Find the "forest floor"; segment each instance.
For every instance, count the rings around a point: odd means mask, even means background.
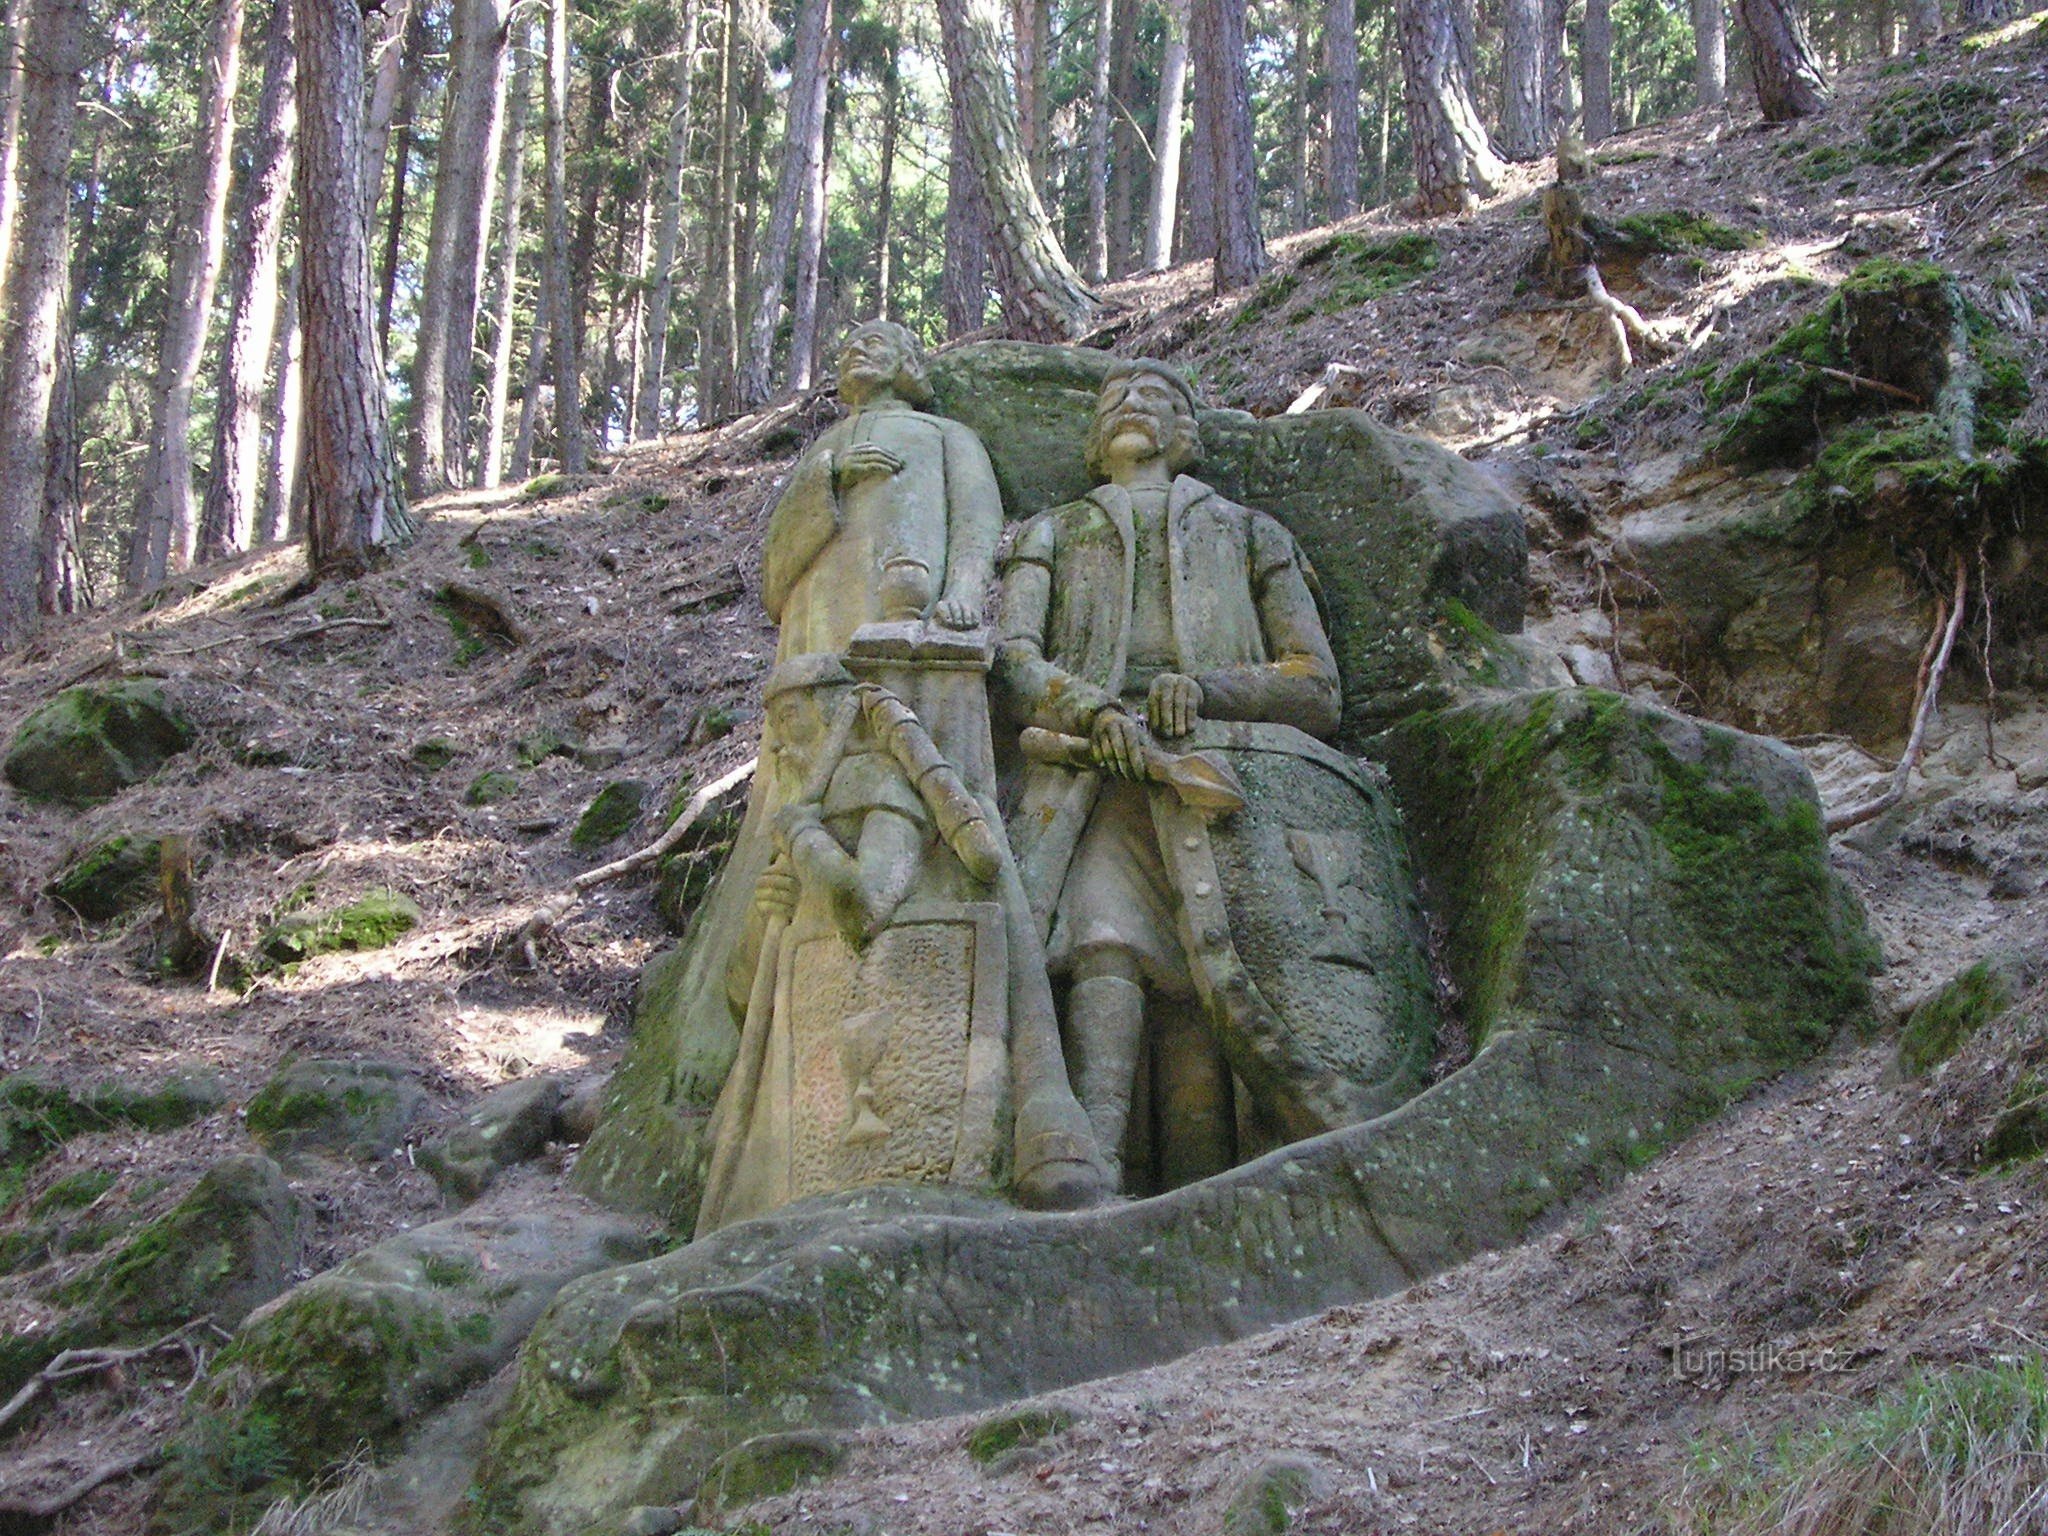
[[[77,1082],[203,1066],[221,1075],[229,1106],[178,1132],[79,1135],[32,1171],[9,1222],[81,1169],[113,1175],[92,1215],[130,1225],[168,1209],[223,1152],[253,1149],[239,1110],[288,1053],[395,1059],[421,1076],[431,1104],[397,1157],[310,1167],[293,1181],[316,1215],[298,1270],[307,1276],[445,1208],[412,1154],[490,1086],[541,1070],[587,1083],[616,1064],[640,967],[669,941],[645,879],[598,888],[526,963],[510,936],[567,878],[653,837],[665,806],[750,757],[773,635],[754,598],[760,532],[783,475],[832,406],[820,395],[776,414],[608,457],[600,475],[429,502],[419,543],[389,571],[298,596],[299,554],[262,553],[64,625],[0,667],[0,735],[64,685],[123,674],[161,677],[200,729],[200,743],[145,784],[83,815],[0,795],[0,1069]],[[1078,1422],[996,1473],[966,1455],[964,1421],[871,1431],[833,1482],[747,1511],[777,1531],[1210,1532],[1243,1473],[1273,1451],[1307,1454],[1328,1473],[1297,1530],[1462,1532],[1679,1531],[1702,1468],[1895,1384],[1911,1369],[2039,1350],[2048,1330],[2038,1238],[2048,1185],[2042,1166],[1968,1176],[1954,1086],[1985,1066],[1980,1043],[1930,1080],[1900,1080],[1881,1034],[1771,1086],[1542,1238],[1415,1287],[1146,1372],[1060,1393]],[[1589,511],[1591,531],[1536,528],[1534,617],[1579,616],[1599,606],[1585,556],[1644,463],[1685,450],[1702,420],[1688,361],[1752,352],[1865,255],[1938,259],[2008,325],[2048,410],[2048,250],[2039,239],[2048,200],[2048,28],[1986,47],[1947,42],[1921,64],[1850,72],[1829,115],[1786,131],[1759,128],[1745,109],[1696,113],[1600,144],[1590,205],[1606,219],[1685,211],[1741,235],[1732,250],[1681,239],[1608,276],[1614,291],[1687,338],[1690,350],[1619,377],[1599,320],[1530,282],[1546,168],[1528,167],[1473,216],[1420,223],[1390,209],[1274,243],[1275,272],[1249,292],[1215,299],[1201,265],[1112,286],[1100,344],[1183,362],[1215,402],[1271,414],[1327,379],[1329,396],[1514,472],[1541,458]],[[1910,815],[1838,848],[1888,953],[1879,988],[1886,1022],[1977,958],[2048,941],[2048,901],[2011,864],[2048,875],[2048,705],[2002,697],[1996,761],[1982,751],[1982,705],[1946,708]],[[280,914],[397,887],[426,918],[392,947],[262,970],[246,990],[161,981],[144,968],[149,922],[86,926],[43,891],[70,854],[123,830],[194,838],[201,918],[239,962]],[[0,1493],[54,1487],[167,1422],[186,1377],[147,1370],[79,1392],[0,1449]],[[97,1256],[61,1253],[0,1281],[0,1336],[50,1325],[45,1295]],[[596,851],[571,844],[579,815],[607,782],[650,786],[639,826]],[[140,1531],[146,1476],[107,1486],[56,1525],[67,1533]],[[489,1207],[564,1202],[571,1147],[495,1185]],[[1936,108],[1933,148],[1915,164],[1882,161],[1905,92]],[[1808,1370],[1699,1368],[1695,1348],[1807,1350]],[[514,776],[509,797],[476,805],[469,790],[487,771]],[[1827,750],[1814,751],[1827,790],[1850,795]]]

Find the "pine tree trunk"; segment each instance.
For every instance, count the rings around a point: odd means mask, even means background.
[[[742,407],[751,409],[766,403],[774,394],[772,383],[774,346],[785,299],[798,222],[813,182],[822,176],[826,86],[826,43],[831,21],[832,0],[801,0],[796,22],[784,146],[769,221],[758,254],[753,283],[754,303],[748,333],[740,389]]]
[[[1546,98],[1552,130],[1571,124],[1579,113],[1566,34],[1566,26],[1571,0],[1544,0],[1544,73]]]
[[[1047,56],[1050,0],[1010,0],[1010,25],[1013,54],[1019,141],[1033,187],[1043,193],[1049,104],[1047,100],[1050,61]]]
[[[230,302],[216,390],[213,450],[200,522],[200,556],[207,560],[225,559],[249,549],[254,535],[263,455],[262,432],[265,374],[275,342],[279,304],[278,281],[283,231],[292,180],[296,123],[293,0],[274,0],[266,43],[263,76],[247,174],[237,202],[234,249],[230,266]]]
[[[1166,31],[1160,74],[1158,107],[1154,140],[1154,164],[1143,261],[1145,271],[1163,271],[1171,264],[1178,203],[1188,56],[1189,0],[1166,0],[1163,19]]]
[[[1940,0],[1908,0],[1908,34],[1910,46],[1916,49],[1929,45],[1941,35],[1943,20]]]
[[[437,151],[433,209],[420,291],[411,384],[413,409],[405,445],[408,494],[423,497],[464,483],[478,308],[478,275],[486,239],[493,178],[499,155],[509,0],[454,0],[445,112]]]
[[[0,647],[16,645],[35,621],[40,573],[39,544],[48,466],[48,430],[59,361],[66,278],[65,247],[70,164],[90,13],[86,0],[29,0],[23,26],[23,56],[38,66],[24,71],[18,129],[20,149],[13,192],[17,203],[2,308],[9,323],[0,334]]]
[[[1196,54],[1205,64],[1200,98],[1210,118],[1216,236],[1214,286],[1218,293],[1230,291],[1253,282],[1267,267],[1261,227],[1246,53],[1245,0],[1196,0],[1198,12],[1207,12],[1206,34],[1213,46]]]
[[[1135,55],[1139,0],[1112,0],[1112,113],[1108,227],[1108,274],[1113,277],[1125,276],[1132,270],[1136,175],[1141,140],[1132,111],[1135,94]]]
[[[878,158],[874,255],[875,280],[873,314],[878,318],[893,319],[893,257],[892,253],[894,200],[893,189],[900,103],[900,75],[896,45],[892,43],[882,82],[882,123]]]
[[[203,356],[215,285],[222,261],[235,92],[238,75],[245,0],[220,0],[202,80],[192,163],[183,193],[167,279],[166,314],[152,396],[152,417],[127,568],[128,586],[138,590],[157,585],[169,570],[181,570],[191,562],[196,536],[190,446],[192,394]]]
[[[577,181],[583,196],[576,212],[569,249],[569,315],[574,331],[576,357],[587,375],[591,370],[587,327],[595,308],[591,292],[605,267],[597,258],[600,201],[612,182],[607,174],[587,174]],[[601,50],[585,60],[586,131],[576,157],[600,165],[609,163],[617,63],[610,50]],[[599,443],[603,441],[605,424],[602,412],[596,425]],[[596,381],[601,391],[605,379],[600,369]]]
[[[386,154],[407,76],[406,44],[412,25],[412,0],[401,0],[381,13],[383,31],[375,49],[370,94],[366,111],[363,173],[366,187],[366,206],[374,212],[383,181]]]
[[[1615,124],[1612,82],[1613,56],[1613,31],[1609,0],[1587,0],[1581,45],[1585,106],[1584,137],[1590,145],[1612,136]]]
[[[942,283],[947,335],[953,339],[980,330],[986,321],[989,256],[988,216],[980,177],[976,170],[960,100],[952,99],[947,204],[944,225],[945,245]]]
[[[1314,82],[1308,0],[1294,0],[1291,19],[1293,34],[1293,78],[1288,95],[1289,125],[1289,187],[1290,229],[1295,232],[1307,229],[1312,223],[1310,189],[1311,94]]]
[[[1533,161],[1548,155],[1553,147],[1544,83],[1544,0],[1503,0],[1502,13],[1503,82],[1500,151],[1508,160]]]
[[[1112,0],[1094,0],[1094,44],[1091,62],[1088,131],[1085,172],[1087,202],[1085,270],[1090,281],[1105,282],[1109,273],[1108,232],[1110,112],[1110,91],[1114,20]]]
[[[549,7],[547,80],[544,117],[547,192],[546,259],[544,283],[549,312],[555,375],[559,463],[564,474],[581,474],[587,467],[582,418],[581,375],[576,328],[572,316],[567,207],[566,118],[569,85],[568,32],[568,0],[553,0]]]
[[[530,332],[518,423],[507,468],[507,477],[513,483],[522,483],[531,478],[533,450],[538,425],[540,393],[544,385],[550,352],[547,308],[544,300],[537,310]]]
[[[1972,28],[1991,26],[2009,18],[2011,11],[2009,0],[1959,0],[1958,21],[1960,25]]]
[[[1018,123],[1003,72],[1000,23],[991,0],[938,0],[943,46],[950,88],[960,102],[971,161],[979,177],[989,217],[991,255],[1009,329],[1028,340],[1072,340],[1092,324],[1097,305],[1067,259],[1036,190],[1020,143]]]
[[[737,412],[738,352],[738,255],[736,234],[739,176],[739,53],[743,8],[749,0],[726,0],[717,70],[717,120],[711,193],[707,203],[707,257],[699,308],[697,412],[699,426],[708,426]]]
[[[23,85],[22,50],[29,0],[6,0],[4,53],[0,53],[0,281],[8,268],[17,202],[14,189],[20,149],[20,125]]]
[[[1176,241],[1176,261],[1185,262],[1213,259],[1216,248],[1216,223],[1215,156],[1212,144],[1213,118],[1203,99],[1210,88],[1207,69],[1189,79],[1189,130],[1186,165]],[[1192,0],[1189,7],[1189,42],[1190,64],[1205,57],[1211,45],[1204,34],[1207,23],[1205,8]]]
[[[1820,113],[1828,103],[1828,83],[1790,0],[1737,0],[1737,16],[1747,38],[1760,109],[1767,122],[1785,122]]]
[[[299,0],[300,159],[296,176],[300,216],[308,560],[314,580],[353,579],[385,560],[413,535],[390,439],[381,363],[375,338],[369,256],[369,213],[362,186],[363,16],[357,0]]]
[[[38,607],[46,616],[77,613],[91,603],[82,553],[82,507],[80,450],[76,411],[76,371],[68,313],[62,321],[48,428],[44,499],[39,538],[41,565]]]
[[[265,425],[267,444],[262,500],[255,538],[259,545],[279,544],[295,537],[292,520],[302,474],[303,377],[298,269],[296,265],[283,283],[283,300],[271,361],[271,387]]]
[[[492,489],[501,483],[514,354],[524,170],[525,131],[531,108],[531,37],[513,44],[515,62],[508,89],[501,159],[499,239],[492,338],[492,361],[484,440],[477,467],[477,486]]]
[[[388,353],[396,289],[403,252],[403,237],[411,163],[417,135],[417,114],[422,78],[428,54],[425,30],[416,6],[408,12],[401,50],[401,75],[395,119],[397,125],[384,242],[378,281],[377,333],[380,349]],[[378,205],[375,195],[367,196],[364,204],[374,215]]]
[[[684,177],[688,162],[693,90],[701,10],[700,0],[684,0],[682,37],[674,75],[674,103],[669,118],[657,198],[654,248],[643,311],[642,376],[635,423],[636,436],[643,439],[659,436],[664,426],[662,403],[667,370],[668,333],[675,286],[674,279],[679,250]]]
[[[1328,148],[1325,191],[1331,221],[1344,220],[1359,210],[1361,138],[1357,0],[1329,0],[1325,21],[1325,62],[1328,79]]]
[[[819,103],[821,150],[814,164],[808,168],[809,179],[804,191],[796,254],[795,285],[785,395],[799,395],[811,387],[816,369],[820,327],[819,313],[824,256],[829,179],[833,142],[832,94]],[[827,36],[825,74],[828,86],[833,68],[833,40]]]
[[[1501,186],[1506,169],[1492,149],[1473,100],[1469,40],[1457,8],[1462,0],[1397,0],[1407,112],[1419,205],[1425,216],[1466,211]]]
[[[1695,77],[1698,105],[1704,107],[1721,105],[1726,99],[1727,76],[1725,0],[1692,0],[1692,15],[1696,45]],[[1938,0],[1926,0],[1936,6],[1938,16]]]

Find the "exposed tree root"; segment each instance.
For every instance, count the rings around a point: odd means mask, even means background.
[[[538,968],[537,942],[570,915],[586,892],[601,884],[620,879],[650,865],[673,849],[716,801],[754,775],[759,758],[751,758],[694,792],[674,822],[653,842],[606,865],[584,872],[533,910],[510,937],[529,968]]]
[[[1902,800],[1911,776],[1924,753],[1926,732],[1938,707],[1939,690],[1967,605],[1968,567],[1963,555],[1956,555],[1954,594],[1940,603],[1928,646],[1923,653],[1916,685],[1916,699],[1908,742],[1884,790],[1871,799],[1826,816],[1825,829],[1830,834],[1845,831],[1882,815]]]
[[[154,1468],[164,1460],[165,1450],[159,1445],[101,1464],[65,1488],[44,1497],[20,1499],[0,1497],[0,1536],[30,1536],[43,1531],[61,1515],[106,1483]]]
[[[57,1355],[0,1407],[0,1436],[4,1436],[18,1421],[58,1384],[79,1377],[105,1373],[133,1362],[172,1350],[183,1351],[196,1366],[201,1362],[194,1334],[214,1328],[210,1318],[202,1317],[148,1344],[130,1347],[106,1347],[64,1350]]]

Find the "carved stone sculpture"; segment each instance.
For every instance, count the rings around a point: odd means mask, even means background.
[[[1200,455],[1193,393],[1170,366],[1143,361],[1112,370],[1099,397],[1086,455],[1104,485],[1026,524],[1005,570],[997,682],[1027,755],[1008,824],[1054,972],[1068,983],[1065,1032],[1079,1094],[1106,1156],[1135,1164],[1127,1188],[1172,1187],[1221,1170],[1253,1152],[1384,1111],[1419,1089],[1431,1042],[1430,992],[1411,884],[1385,793],[1365,770],[1315,741],[1337,729],[1342,691],[1306,559],[1284,527],[1181,472]]]

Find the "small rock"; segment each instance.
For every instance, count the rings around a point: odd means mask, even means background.
[[[847,1447],[841,1438],[812,1430],[760,1435],[748,1440],[716,1459],[699,1488],[692,1517],[699,1522],[715,1521],[724,1513],[830,1475],[844,1459]]]
[[[1011,1458],[1021,1448],[1033,1446],[1062,1432],[1079,1421],[1080,1416],[1072,1409],[1062,1406],[1039,1405],[1002,1411],[982,1421],[968,1434],[965,1447],[971,1459],[992,1470]]]
[[[540,1155],[553,1135],[563,1085],[558,1077],[540,1076],[508,1083],[484,1095],[455,1130],[442,1141],[423,1150],[420,1160],[450,1198],[465,1202],[480,1196],[500,1169]]]
[[[2023,760],[2017,764],[2015,771],[2017,786],[2021,791],[2032,791],[2048,785],[2048,755]]]
[[[672,1536],[684,1528],[684,1517],[679,1509],[665,1506],[640,1506],[626,1512],[619,1527],[619,1536]]]
[[[565,1090],[556,1111],[556,1139],[568,1145],[583,1145],[594,1133],[612,1080],[609,1075],[584,1078]]]
[[[613,842],[630,830],[639,820],[648,785],[640,780],[622,780],[607,784],[585,810],[571,836],[571,844],[579,849],[588,850]]]
[[[195,732],[154,681],[132,679],[104,686],[82,686],[64,690],[29,716],[18,732],[0,772],[24,794],[83,806],[97,803],[149,778],[167,759],[191,746]]]
[[[259,950],[268,960],[287,965],[323,954],[344,951],[366,951],[387,947],[419,924],[424,916],[418,905],[403,893],[381,888],[344,907],[321,913],[295,913],[282,919],[259,939]]]
[[[1327,1496],[1328,1475],[1320,1466],[1301,1457],[1276,1454],[1259,1463],[1225,1508],[1221,1529],[1224,1536],[1285,1536],[1302,1510],[1319,1498]]]
[[[414,746],[409,756],[412,763],[428,772],[437,772],[451,763],[462,751],[460,745],[448,738],[436,736],[425,739]]]
[[[464,797],[466,802],[475,806],[489,805],[508,798],[518,791],[521,782],[516,774],[499,770],[487,770],[474,778],[467,787]]]
[[[305,1059],[286,1062],[247,1105],[246,1120],[249,1131],[266,1149],[281,1156],[310,1151],[345,1153],[366,1160],[385,1156],[396,1148],[404,1132],[423,1104],[425,1095],[406,1068],[395,1062]]]
[[[159,874],[159,842],[153,838],[145,838],[124,832],[90,847],[71,858],[46,887],[46,893],[88,922],[106,922],[148,901],[157,893]]]
[[[616,767],[629,755],[626,744],[613,742],[609,743],[588,743],[576,749],[575,759],[579,766],[592,772],[606,772]]]

